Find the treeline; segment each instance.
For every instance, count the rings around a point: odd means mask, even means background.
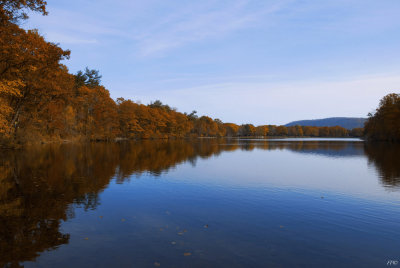
[[[365,135],[367,139],[372,140],[396,141],[400,141],[400,94],[391,93],[387,95],[381,99],[380,103],[374,114],[369,113],[369,117],[365,125]]]
[[[27,18],[26,10],[36,11],[46,15],[46,2],[41,0],[0,0],[0,144],[9,144],[61,140],[65,139],[112,140],[118,138],[136,139],[193,137],[280,136],[342,137],[363,135],[361,128],[350,131],[340,127],[304,127],[296,126],[290,127],[266,125],[257,127],[247,123],[241,126],[205,116],[198,117],[195,111],[189,114],[177,112],[175,109],[156,101],[148,105],[138,103],[120,98],[114,101],[105,87],[101,85],[101,76],[98,71],[87,69],[72,75],[61,62],[69,58],[70,51],[61,49],[58,45],[47,41],[35,30],[24,30],[18,24]]]
[[[339,126],[329,127],[298,126],[288,126],[290,127],[282,126],[270,125],[254,126],[251,124],[247,124],[239,126],[231,123],[227,123],[222,125],[228,130],[226,136],[237,136],[244,137],[242,136],[259,137],[269,137],[267,136],[276,137],[282,136],[299,137],[361,137],[363,134],[363,128],[357,128],[349,130]]]

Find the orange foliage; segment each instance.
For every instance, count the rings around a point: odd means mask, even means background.
[[[267,125],[255,126],[251,124],[238,125],[205,116],[198,117],[195,110],[191,114],[181,113],[159,101],[144,105],[120,98],[115,101],[111,98],[109,92],[100,82],[101,76],[98,71],[86,68],[84,72],[80,71],[75,75],[70,74],[61,61],[69,58],[70,52],[62,49],[56,44],[48,42],[35,30],[24,30],[16,24],[27,17],[23,10],[31,10],[46,14],[45,1],[39,0],[2,0],[0,6],[0,143],[6,144],[67,139],[112,140],[116,138],[133,139],[177,138],[190,137],[280,136],[345,137],[349,135],[346,129],[339,127],[311,127],[291,126],[293,127]],[[384,116],[386,121],[394,122],[398,113],[398,104],[393,104],[390,109],[384,108],[397,96],[393,95],[382,101],[381,107],[375,116]],[[370,118],[369,130],[374,130],[377,120]],[[360,136],[360,129],[349,134]],[[398,135],[391,130],[390,135]]]
[[[400,94],[396,94],[392,93],[385,96],[380,102],[379,106],[376,110],[375,115],[369,114],[369,118],[365,125],[365,131],[366,137],[372,140],[379,140],[400,141]]]

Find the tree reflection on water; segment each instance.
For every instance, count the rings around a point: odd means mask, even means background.
[[[0,168],[0,266],[19,267],[19,262],[32,261],[43,251],[55,249],[61,245],[69,243],[70,235],[61,233],[60,228],[62,222],[74,217],[74,208],[81,207],[86,210],[95,209],[100,204],[99,195],[108,185],[114,177],[118,183],[122,183],[131,176],[149,172],[153,175],[160,176],[165,172],[183,162],[189,162],[195,165],[198,158],[209,158],[225,151],[262,149],[263,150],[288,150],[299,153],[316,154],[333,157],[367,156],[369,163],[375,166],[385,187],[398,187],[400,183],[400,151],[398,145],[388,144],[365,144],[358,142],[318,141],[302,141],[290,142],[286,141],[201,139],[195,142],[187,140],[130,142],[122,143],[53,144],[44,146],[27,148],[21,151],[7,151],[1,153]]]

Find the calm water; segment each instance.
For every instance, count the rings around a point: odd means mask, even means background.
[[[226,140],[205,139],[196,141],[151,141],[113,144],[52,145],[0,154],[0,266],[24,267],[350,267],[386,267],[388,260],[400,260],[400,146],[391,144],[368,144],[355,140]]]

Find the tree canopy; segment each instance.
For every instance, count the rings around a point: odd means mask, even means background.
[[[46,1],[40,0],[0,0],[0,12],[2,20],[8,20],[15,23],[19,22],[20,20],[24,20],[28,19],[27,11],[32,11],[41,13],[43,15],[47,15],[46,6]]]
[[[374,114],[369,114],[369,117],[365,125],[365,134],[368,139],[377,140],[400,141],[400,94],[391,93],[387,95],[381,99],[379,105]]]

